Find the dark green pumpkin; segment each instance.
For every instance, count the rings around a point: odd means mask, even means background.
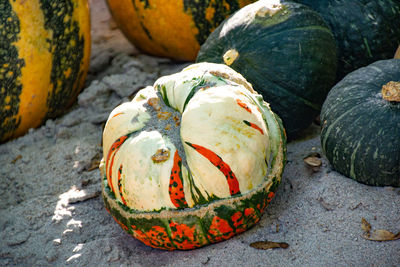
[[[304,5],[289,3],[274,5],[267,1],[259,1],[243,8],[222,23],[208,38],[201,48],[197,58],[197,62],[206,62],[225,63],[243,75],[264,98],[270,103],[271,107],[282,119],[289,138],[293,138],[295,134],[308,127],[319,112],[325,98],[335,79],[337,59],[335,41],[333,35],[319,14]]]
[[[321,137],[322,148],[326,156],[335,170],[359,182],[371,185],[400,187],[400,59],[391,59],[376,62],[366,67],[361,68],[349,74],[331,90],[323,106],[321,113],[322,128]],[[391,83],[393,96],[397,90],[397,98],[389,99],[386,93],[382,93],[382,87],[388,88],[387,84],[392,81],[398,84]]]
[[[400,25],[399,21],[400,13],[400,0],[295,0],[295,1],[309,6],[319,12],[329,25],[337,41],[339,61],[338,74],[338,79],[340,79],[350,72],[361,67],[365,66],[378,60],[392,58],[395,51],[400,41]]]

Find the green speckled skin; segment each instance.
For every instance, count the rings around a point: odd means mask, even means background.
[[[149,39],[152,40],[153,38],[150,33],[146,26],[145,25],[142,20],[140,20],[140,24],[143,29],[143,30]],[[144,6],[146,9],[151,7],[148,1],[146,0],[140,0],[140,2],[144,3]],[[138,13],[140,12],[137,6],[135,1],[133,0],[132,3],[133,6]],[[169,50],[164,47],[163,47],[166,51]]]
[[[339,61],[338,75],[338,79],[342,78],[351,71],[367,65],[378,60],[392,58],[400,41],[400,25],[399,21],[400,15],[400,0],[295,0],[295,1],[312,7],[322,15],[331,28],[337,40]]]
[[[223,56],[227,50],[234,49],[238,51],[239,57],[229,66],[243,75],[264,98],[270,104],[272,109],[282,120],[289,138],[293,138],[300,131],[308,127],[319,113],[322,104],[335,79],[337,59],[335,41],[333,35],[319,14],[304,5],[286,2],[283,10],[270,17],[262,17],[256,16],[250,21],[246,21],[260,4],[256,2],[245,7],[226,20],[213,32],[202,46],[197,58],[196,62],[207,62],[224,63]],[[225,34],[221,36],[222,28]],[[230,23],[230,21],[237,21],[237,23]]]
[[[150,4],[148,0],[138,0],[143,3],[144,3],[145,8],[149,8],[150,6]],[[132,2],[135,7],[135,1],[133,0]]]
[[[379,61],[353,72],[348,75],[331,90],[323,106],[321,113],[322,130],[321,135],[322,148],[326,156],[335,170],[359,182],[370,185],[383,186],[393,186],[400,187],[400,103],[394,103],[382,99],[381,87],[390,81],[400,81],[400,60],[396,59]]]
[[[0,110],[0,140],[9,133],[10,129],[17,129],[21,119],[12,118],[18,114],[20,98],[19,97],[22,91],[22,85],[20,79],[21,73],[21,69],[24,65],[24,60],[19,58],[17,48],[12,44],[18,40],[18,35],[20,31],[20,27],[18,18],[13,10],[9,1],[3,1],[0,5],[0,40],[8,40],[0,43],[0,107],[10,106],[10,109],[2,108]]]
[[[79,85],[76,81],[81,79],[84,74],[80,66],[83,58],[84,46],[84,38],[79,33],[79,26],[78,22],[71,19],[74,9],[74,2],[70,1],[53,1],[43,0],[40,2],[45,18],[45,29],[52,29],[53,35],[50,46],[53,50],[53,60],[51,76],[51,80],[54,88],[51,93],[52,95],[48,97],[48,107],[47,118],[53,118],[64,111],[59,107],[64,107],[69,105],[71,101],[79,92]],[[72,72],[68,75],[64,74],[69,70]],[[66,17],[70,19],[67,22]]]
[[[232,0],[218,1],[212,2],[208,4],[215,10],[212,20],[208,20],[206,17],[207,4],[199,4],[198,2],[191,0],[184,0],[184,8],[185,12],[192,14],[193,19],[197,29],[199,29],[199,33],[195,36],[199,44],[203,44],[214,28],[218,26],[224,19],[234,12],[240,8],[237,0]],[[204,1],[206,3],[210,1]]]
[[[255,194],[250,194],[248,198],[233,200],[232,203],[218,204],[217,200],[211,208],[205,205],[190,209],[181,210],[167,216],[163,215],[167,210],[143,213],[128,209],[120,203],[116,202],[113,194],[107,184],[106,178],[103,183],[103,197],[106,209],[126,232],[143,242],[143,243],[152,247],[167,250],[173,250],[178,249],[183,250],[192,249],[200,247],[225,240],[252,227],[259,221],[262,216],[263,212],[273,197],[279,183],[279,179],[275,179],[273,184],[268,191],[264,189],[256,192]]]

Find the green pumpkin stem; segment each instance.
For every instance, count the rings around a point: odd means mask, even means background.
[[[391,81],[386,84],[382,86],[382,98],[388,101],[395,102],[400,102],[400,82]]]

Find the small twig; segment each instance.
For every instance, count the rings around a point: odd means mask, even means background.
[[[10,162],[13,164],[14,164],[20,159],[22,159],[22,155],[19,155]]]
[[[328,211],[332,211],[334,209],[335,205],[328,203],[321,197],[320,197],[317,199],[323,208]]]
[[[285,249],[289,247],[289,244],[285,242],[281,242],[263,241],[257,241],[259,242],[254,242],[249,245],[254,248],[259,249],[265,250],[270,249],[282,248]]]

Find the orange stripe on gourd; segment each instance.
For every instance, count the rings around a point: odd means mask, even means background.
[[[267,201],[268,203],[271,202],[271,201],[275,195],[275,193],[273,192],[269,192],[267,197]]]
[[[223,173],[227,180],[229,188],[230,194],[233,196],[241,193],[239,187],[239,183],[235,175],[228,164],[223,161],[222,158],[212,151],[206,148],[199,145],[188,143],[190,142],[184,142],[188,145],[195,149],[195,150],[206,158]]]
[[[151,227],[151,229],[146,232],[141,232],[145,234],[141,236],[143,239],[141,239],[144,243],[152,247],[156,248],[160,248],[164,249],[169,250],[175,249],[169,236],[165,228],[166,227],[158,226],[160,225],[156,225]],[[133,230],[138,232],[136,233],[141,233],[137,231],[139,230]],[[147,239],[145,239],[146,235]]]
[[[226,220],[221,218],[217,216],[214,216],[213,218],[207,234],[207,238],[216,242],[222,241],[228,239],[234,235],[236,235],[234,231]]]
[[[193,249],[199,247],[200,247],[206,244],[206,240],[199,235],[197,228],[196,230],[196,225],[189,226],[184,223],[179,223],[172,221],[168,224],[171,230],[171,238],[173,242],[178,249]]]
[[[173,166],[171,170],[170,180],[169,187],[169,192],[170,198],[175,207],[179,208],[183,208],[188,207],[188,205],[185,199],[185,197],[183,187],[183,183],[181,167],[182,162],[181,158],[178,153],[178,151],[175,151],[174,158]]]
[[[243,108],[250,113],[252,113],[252,112],[248,105],[241,100],[240,99],[236,99],[237,104],[241,107]]]
[[[126,135],[119,138],[114,142],[109,151],[107,156],[106,165],[106,174],[108,183],[113,193],[115,193],[113,186],[111,177],[114,160],[116,154],[120,147],[125,141],[128,137],[127,135]],[[111,159],[111,164],[110,161],[110,157]],[[112,155],[112,159],[111,157]]]
[[[255,209],[251,207],[250,208],[246,208],[244,211],[244,214],[246,218],[247,222],[247,224],[253,224],[257,223],[260,219],[260,216],[262,215],[258,215]]]
[[[121,113],[116,113],[116,114],[112,116],[112,118],[116,117],[116,116],[124,114],[124,112],[119,112]]]
[[[249,126],[257,130],[262,134],[264,134],[262,129],[258,126],[257,125],[246,120],[243,120],[244,123]]]

